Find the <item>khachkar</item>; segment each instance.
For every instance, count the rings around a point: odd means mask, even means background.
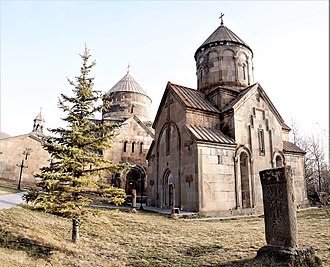
[[[294,195],[292,175],[290,166],[286,166],[278,168],[261,171],[259,174],[261,180],[263,195],[265,231],[267,245],[259,249],[257,253],[257,258],[261,258],[271,264],[280,264],[280,266],[322,266],[321,261],[315,254],[313,247],[303,248],[298,248],[297,233],[296,208],[294,201]]]

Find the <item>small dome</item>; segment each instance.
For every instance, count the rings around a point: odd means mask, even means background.
[[[120,92],[132,92],[142,94],[148,97],[149,97],[145,91],[142,88],[133,78],[128,72],[122,79],[109,90],[109,93]]]

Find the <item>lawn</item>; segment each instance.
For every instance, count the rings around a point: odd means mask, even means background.
[[[18,207],[0,211],[0,266],[4,267],[27,266],[127,266],[219,266],[261,266],[257,260],[253,259],[256,255],[257,250],[265,244],[263,218],[252,217],[248,218],[220,220],[179,220],[148,212],[139,212],[135,214],[124,212],[106,210],[96,217],[90,216],[81,224],[81,238],[80,243],[76,244],[71,243],[71,221],[48,214],[32,211],[23,207]],[[313,246],[318,256],[322,259],[324,266],[330,266],[330,218],[324,207],[298,213],[299,246]]]

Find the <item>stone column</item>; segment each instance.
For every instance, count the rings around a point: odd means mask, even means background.
[[[132,189],[132,196],[131,211],[132,213],[136,213],[136,190],[134,189]]]
[[[264,170],[259,173],[261,181],[263,194],[265,232],[267,245],[259,249],[257,253],[257,257],[261,258],[271,264],[279,263],[283,266],[288,266],[292,267],[297,266],[322,266],[320,259],[315,256],[313,247],[298,249],[297,232],[296,209],[294,201],[294,195],[292,174],[290,165],[283,167],[265,170]]]

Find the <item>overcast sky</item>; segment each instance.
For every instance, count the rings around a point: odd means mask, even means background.
[[[220,24],[219,15],[224,12],[224,24],[248,44],[254,53],[254,72],[255,82],[259,82],[285,121],[290,127],[292,119],[296,121],[302,134],[316,134],[328,141],[329,128],[329,1],[86,1],[1,1],[1,113],[0,130],[11,135],[18,135],[31,132],[34,119],[41,109],[46,121],[45,128],[55,128],[59,126],[64,115],[57,106],[58,98],[62,92],[70,96],[71,88],[65,77],[72,79],[79,74],[81,63],[80,55],[86,44],[97,64],[92,73],[95,78],[95,88],[106,92],[126,74],[128,64],[130,64],[130,74],[152,98],[154,116],[168,81],[196,89],[196,80],[194,54],[197,49]]]

